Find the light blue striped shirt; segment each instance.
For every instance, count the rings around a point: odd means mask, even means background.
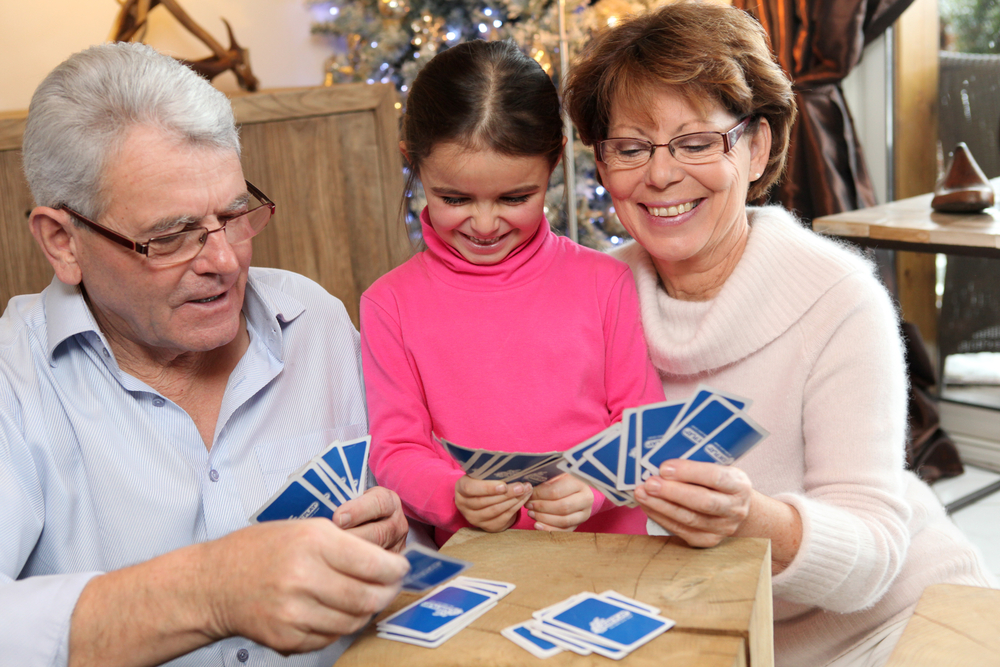
[[[120,368],[78,289],[55,281],[40,294],[12,298],[0,322],[0,664],[28,667],[66,664],[70,615],[85,584],[96,574],[129,566],[190,544],[215,539],[248,525],[248,519],[293,471],[335,439],[350,439],[367,433],[358,335],[342,304],[318,285],[296,274],[272,269],[251,268],[244,307],[251,345],[229,378],[211,450],[207,450],[193,420],[181,408]],[[333,663],[349,642],[346,638],[319,652],[287,659],[242,637],[217,642],[169,663],[173,665],[313,665],[325,667]]]

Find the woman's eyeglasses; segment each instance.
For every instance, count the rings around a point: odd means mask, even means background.
[[[656,149],[660,147],[667,147],[673,157],[682,163],[696,165],[714,162],[734,147],[744,133],[752,117],[748,116],[727,132],[702,132],[682,135],[674,138],[665,144],[654,144],[644,140],[632,138],[613,138],[598,142],[595,146],[596,159],[605,163],[611,168],[634,168],[642,166],[650,161]]]

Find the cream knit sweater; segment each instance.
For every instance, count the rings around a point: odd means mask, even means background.
[[[669,298],[646,251],[634,242],[612,253],[632,267],[639,294],[644,329],[652,359],[660,373],[668,400],[686,398],[700,382],[753,399],[748,413],[771,434],[738,462],[757,490],[795,506],[804,521],[801,549],[791,565],[773,579],[776,666],[815,667],[828,663],[885,624],[909,614],[926,585],[945,582],[984,586],[995,585],[976,551],[945,514],[930,489],[903,468],[908,383],[894,306],[866,259],[804,228],[782,208],[748,208],[751,229],[744,255],[716,298],[701,303]]]

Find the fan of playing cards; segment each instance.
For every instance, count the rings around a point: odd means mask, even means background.
[[[437,439],[469,476],[479,479],[539,484],[565,471],[577,476],[601,491],[615,504],[635,506],[633,491],[645,479],[658,472],[660,464],[670,459],[689,459],[729,465],[768,435],[767,431],[751,419],[745,411],[752,402],[748,399],[700,385],[695,394],[686,401],[671,401],[646,405],[624,410],[621,421],[568,450],[537,453],[491,451],[467,448],[441,438]]]
[[[335,441],[290,478],[251,518],[252,523],[285,519],[303,519],[315,516],[332,519],[334,511],[342,504],[362,494],[366,489],[370,436],[344,443]]]

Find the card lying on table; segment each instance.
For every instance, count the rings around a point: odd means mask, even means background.
[[[538,657],[548,657],[560,651],[548,647],[576,652],[581,655],[597,654],[614,659],[620,659],[674,626],[674,621],[661,616],[656,608],[612,591],[607,591],[601,594],[582,593],[534,613],[533,620],[507,628],[502,634]],[[537,641],[531,641],[525,637],[525,631]]]
[[[461,576],[450,583],[439,587],[426,596],[376,623],[378,637],[435,649],[492,608],[514,588],[513,584]]]
[[[338,506],[361,495],[365,490],[368,468],[368,456],[370,445],[370,436],[343,443],[336,440],[291,477],[249,520],[254,523],[274,520],[310,518],[316,516],[330,519]]]

